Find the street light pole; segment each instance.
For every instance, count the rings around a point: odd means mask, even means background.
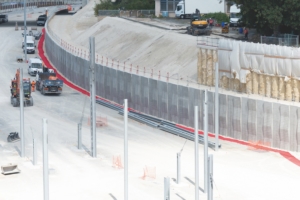
[[[27,30],[26,21],[26,0],[24,0],[24,7],[23,5],[24,9],[24,50],[25,58],[25,62],[27,62],[27,39],[26,34]]]

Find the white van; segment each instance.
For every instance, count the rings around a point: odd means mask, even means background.
[[[28,74],[31,75],[35,76],[38,72],[43,72],[43,70],[42,61],[38,58],[29,58]]]
[[[233,4],[230,8],[230,26],[232,27],[236,27],[240,26],[240,24],[239,20],[241,19],[240,8],[235,4]]]
[[[26,50],[27,53],[28,54],[34,54],[35,53],[35,49],[36,45],[35,47],[35,42],[31,40],[28,41],[27,39],[26,45],[26,49],[25,50],[25,45],[23,48],[23,52],[24,54]]]
[[[33,36],[28,36],[30,35],[26,36],[26,41],[28,42],[29,41],[33,41],[35,46],[35,37]],[[25,39],[23,36],[22,47],[23,49],[24,47],[24,43]]]

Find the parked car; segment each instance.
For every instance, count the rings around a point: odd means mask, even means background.
[[[44,26],[47,20],[47,15],[40,15],[37,20],[37,25],[40,26]]]

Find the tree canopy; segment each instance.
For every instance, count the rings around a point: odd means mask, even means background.
[[[300,21],[299,23],[300,15],[300,0],[233,0],[236,4],[240,6],[241,10],[242,20],[246,26],[255,26],[260,33],[265,34],[273,34],[277,35],[278,31],[285,32],[289,32],[294,31],[298,32],[300,29]]]
[[[95,9],[95,13],[97,16],[98,10],[140,10],[150,10],[148,9],[154,10],[155,8],[155,1],[153,0],[117,0],[114,2],[113,2],[110,0],[100,0],[100,3],[95,6],[94,11]]]

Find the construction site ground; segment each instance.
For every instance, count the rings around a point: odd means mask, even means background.
[[[20,130],[20,109],[10,106],[10,81],[19,67],[23,68],[25,78],[30,77],[27,73],[28,64],[15,62],[16,56],[22,54],[21,44],[22,40],[21,31],[16,31],[12,28],[1,28],[0,35],[0,60],[1,64],[0,85],[0,157],[0,166],[10,163],[18,164],[21,173],[6,176],[0,173],[0,199],[6,200],[25,199],[39,200],[43,198],[42,127],[42,118],[48,119],[49,171],[49,187],[50,199],[108,199],[123,199],[124,183],[123,178],[124,170],[113,167],[113,157],[120,155],[123,165],[123,117],[114,111],[102,106],[97,105],[97,116],[107,119],[107,126],[97,127],[97,158],[92,158],[90,154],[91,141],[90,136],[90,128],[88,124],[89,112],[89,98],[70,88],[64,87],[63,92],[60,96],[50,95],[44,96],[37,92],[33,93],[34,106],[24,108],[25,126],[25,158],[20,157],[20,142],[14,143],[7,143],[8,134]],[[93,8],[90,4],[73,16],[56,16],[50,23],[51,29],[61,37],[79,46],[88,46],[88,37],[92,35],[96,36],[96,48],[101,54],[126,60],[127,59],[137,64],[141,62],[146,66],[155,66],[158,70],[166,67],[169,71],[177,67],[181,73],[196,76],[197,51],[195,37],[146,26],[118,18],[106,18],[99,21],[91,13],[83,10]],[[209,154],[214,154],[214,199],[227,200],[264,200],[268,199],[277,200],[294,200],[299,198],[300,168],[277,153],[260,150],[229,142],[221,141],[222,147],[219,151],[209,150]],[[171,177],[171,199],[186,200],[194,199],[194,145],[193,141],[187,141],[183,149],[181,157],[181,169],[182,181],[178,186],[174,181],[176,177],[176,155],[184,145],[185,139],[147,126],[129,119],[129,199],[136,200],[155,200],[163,198],[164,186],[164,177]],[[200,199],[204,199],[206,195],[201,192],[203,188],[203,146],[199,145],[200,185]],[[83,150],[77,150],[77,125],[83,116]],[[32,162],[32,138],[37,139],[38,161],[35,167]],[[148,178],[142,179],[145,167],[156,169],[155,178]],[[292,153],[296,157],[300,159],[300,153]],[[157,41],[162,36],[164,40]],[[33,58],[38,55],[28,55]],[[150,56],[149,51],[154,53]]]

